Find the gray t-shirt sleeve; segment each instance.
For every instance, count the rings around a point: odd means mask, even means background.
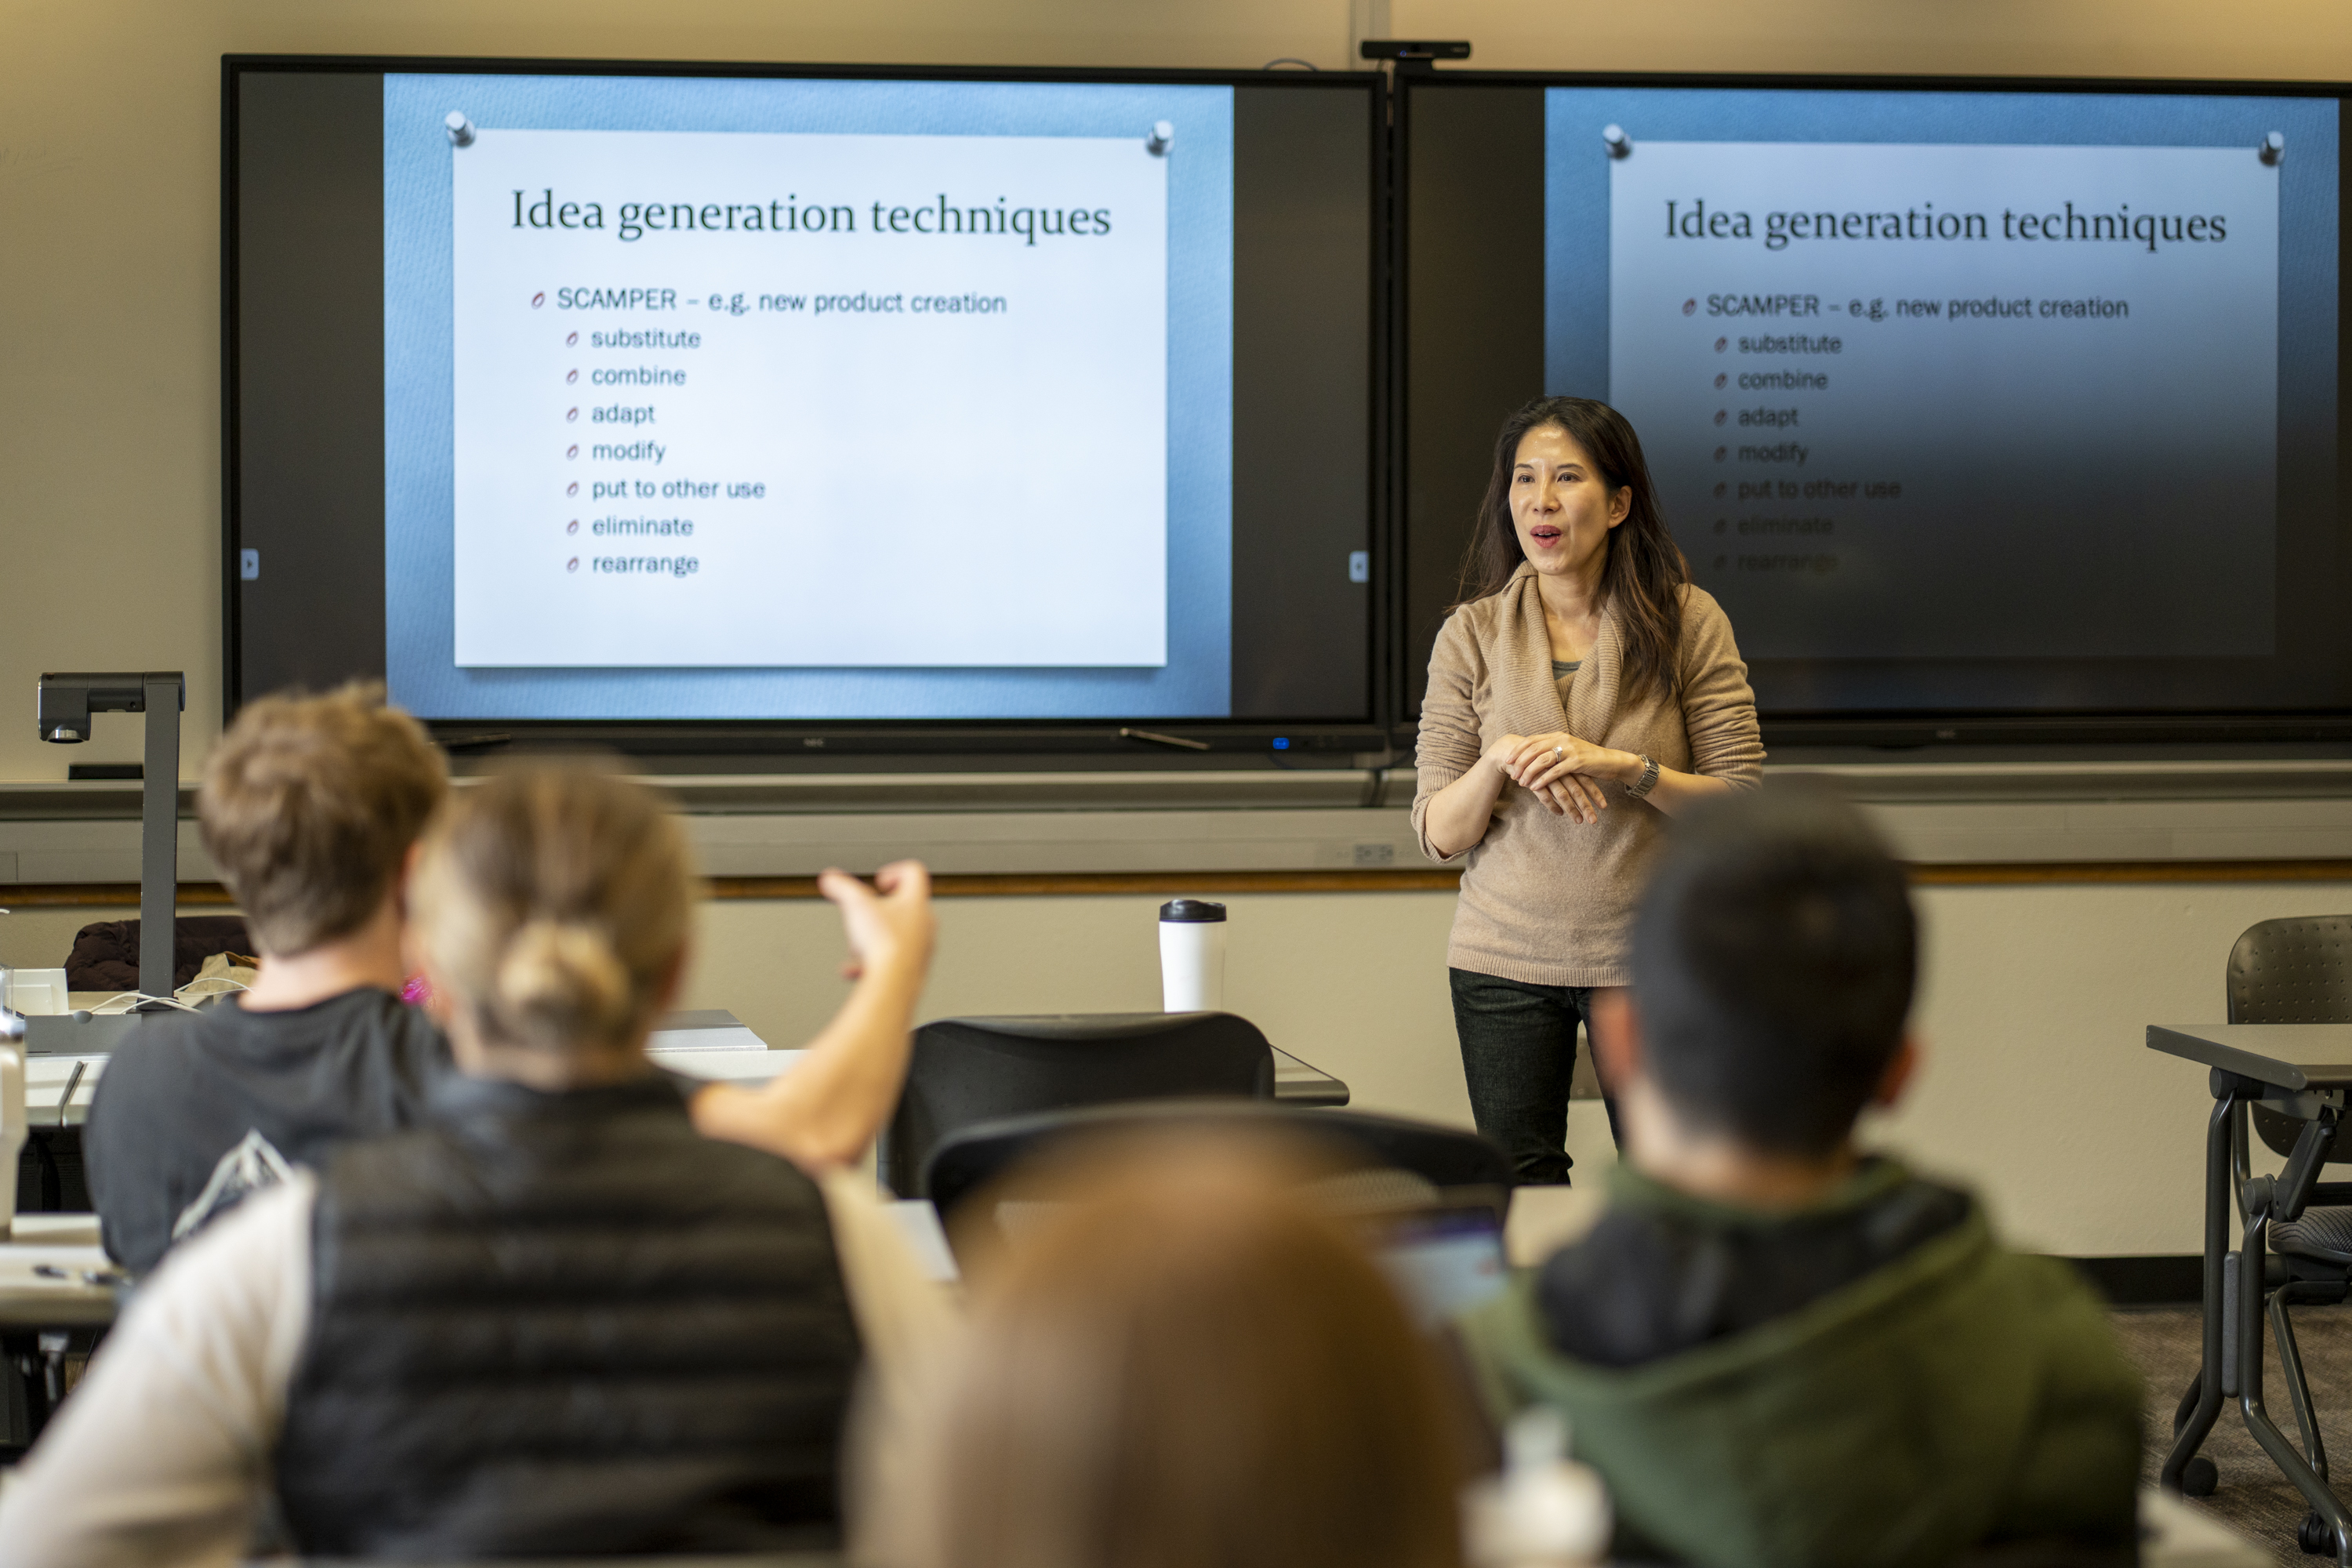
[[[118,1044],[98,1085],[80,1135],[85,1175],[100,1224],[101,1241],[109,1257],[134,1275],[143,1276],[156,1267],[170,1246],[173,1217],[188,1201],[172,1177],[171,1140],[155,1134],[184,1098],[176,1080],[184,1075],[172,1020],[143,1020]]]

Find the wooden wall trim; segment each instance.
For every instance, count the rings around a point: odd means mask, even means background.
[[[1459,872],[1431,867],[1359,871],[1028,874],[949,874],[934,878],[934,892],[941,898],[1076,895],[1176,894],[1209,890],[1234,892],[1351,892],[1411,890],[1451,891],[1458,885]],[[140,890],[136,883],[0,884],[0,909],[137,907]],[[731,877],[709,879],[707,888],[712,899],[758,900],[820,898],[814,877]],[[182,906],[226,906],[235,901],[218,882],[183,883],[175,896]]]
[[[2070,884],[2186,884],[2352,881],[2352,859],[2306,860],[2179,860],[2059,863],[1916,864],[1910,868],[1914,883],[1931,886]]]
[[[1341,893],[1452,891],[1458,886],[1458,871],[1430,866],[1359,870],[945,875],[934,879],[935,892],[941,898],[1138,895],[1195,893]],[[1921,886],[1991,886],[2352,882],[2352,859],[2291,860],[2066,862],[1913,865],[1912,880]],[[0,909],[137,907],[140,894],[136,883],[0,884]],[[819,897],[814,877],[731,877],[709,879],[709,895],[721,900],[805,900]],[[180,883],[177,898],[182,907],[229,906],[234,900],[217,882]]]
[[[0,885],[0,909],[128,907],[135,910],[140,902],[140,889],[136,882],[117,883],[47,883]],[[180,906],[230,906],[234,901],[225,887],[214,882],[179,883],[175,898]]]

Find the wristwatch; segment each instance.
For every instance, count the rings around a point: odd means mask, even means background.
[[[1651,792],[1659,779],[1661,768],[1656,761],[1645,754],[1640,754],[1640,760],[1643,765],[1643,772],[1637,781],[1623,786],[1625,795],[1632,799],[1643,799]]]

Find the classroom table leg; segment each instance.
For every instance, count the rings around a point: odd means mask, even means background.
[[[2234,1124],[2242,1115],[2236,1094],[2217,1082],[2218,1094],[2208,1129],[2201,1366],[2176,1412],[2176,1439],[2160,1472],[2160,1485],[2178,1495],[2183,1491],[2182,1475],[2219,1417],[2225,1396],[2221,1373],[2224,1363],[2224,1260],[2228,1253],[2232,1187],[2232,1150]]]
[[[2249,1184],[2250,1201],[2235,1279],[2239,1293],[2235,1323],[2240,1338],[2237,1360],[2242,1415],[2250,1433],[2309,1503],[2314,1518],[2305,1520],[2302,1542],[2307,1552],[2317,1546],[2324,1554],[2330,1547],[2341,1568],[2352,1568],[2352,1521],[2324,1480],[2267,1415],[2263,1394],[2263,1300],[2269,1207],[2276,1187],[2270,1177]]]
[[[2290,1283],[2273,1291],[2269,1309],[2273,1334],[2276,1343],[2307,1461],[2315,1474],[2325,1481],[2328,1472],[2326,1453],[2310,1400],[2288,1307],[2297,1298],[2296,1288]]]

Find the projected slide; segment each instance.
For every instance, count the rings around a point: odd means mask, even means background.
[[[2333,102],[2280,98],[1807,90],[1554,89],[1546,90],[1546,389],[1608,398],[1634,422],[1696,580],[1725,603],[1749,659],[1789,662],[1774,678],[1790,707],[1997,706],[2031,683],[2036,703],[2143,702],[2160,693],[2123,662],[2278,658],[2288,644],[2282,576],[2331,512],[2335,481],[2336,112]],[[2058,693],[2052,661],[2079,661]]]
[[[454,157],[455,659],[457,666],[1160,666],[1167,661],[1167,150],[1139,133],[1118,138],[514,130],[485,125]]]
[[[1227,715],[1233,700],[1234,89],[1193,85],[461,75],[387,75],[383,83],[385,669],[394,700],[428,718],[541,719],[1041,720]]]
[[[1640,428],[1685,544],[1706,580],[1737,582],[1742,645],[1757,657],[2028,656],[2171,652],[2181,628],[2149,608],[2144,591],[2185,571],[2210,609],[2200,645],[2213,653],[2266,654],[2272,629],[2263,608],[2276,483],[2277,173],[2251,149],[1643,142],[1611,166],[1610,397]],[[2084,582],[2115,590],[2085,603]]]

